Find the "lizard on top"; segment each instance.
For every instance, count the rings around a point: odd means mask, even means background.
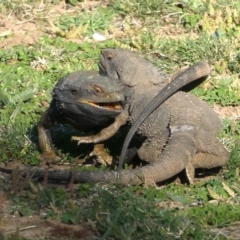
[[[167,179],[175,175],[185,169],[188,180],[191,184],[194,178],[195,168],[212,168],[225,165],[229,157],[229,154],[217,137],[221,127],[221,121],[215,112],[203,101],[189,93],[181,91],[176,91],[188,83],[198,79],[203,80],[210,74],[210,67],[204,62],[197,63],[185,71],[175,76],[175,79],[166,86],[166,79],[151,63],[128,50],[116,49],[106,49],[101,51],[101,55],[99,65],[100,73],[123,85],[125,97],[125,107],[123,112],[117,117],[119,124],[116,129],[116,124],[103,129],[95,136],[81,137],[72,137],[80,143],[100,142],[107,139],[111,136],[109,133],[115,134],[120,127],[128,122],[132,125],[136,122],[141,124],[136,132],[147,138],[137,152],[141,160],[150,164],[138,170],[130,170],[140,176],[144,179],[149,178],[155,182],[159,182]],[[146,119],[141,118],[143,109],[146,109],[153,104],[155,105],[145,115]],[[121,176],[130,171],[121,171],[121,161],[118,174],[120,183]],[[134,177],[140,181],[139,177]],[[121,121],[118,120],[123,116]]]

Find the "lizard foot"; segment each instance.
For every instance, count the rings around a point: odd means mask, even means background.
[[[106,152],[104,148],[104,144],[95,144],[94,147],[93,151],[90,154],[90,156],[97,156],[97,162],[106,166],[112,164],[112,156],[111,156]]]
[[[194,166],[190,163],[186,166],[185,172],[186,170],[186,176],[189,183],[189,184],[193,184],[194,182],[194,178],[195,170]]]
[[[57,156],[54,152],[43,152],[41,156],[38,157],[38,159],[42,161],[42,165],[46,165],[44,164],[48,165],[53,163],[57,163],[61,158]]]

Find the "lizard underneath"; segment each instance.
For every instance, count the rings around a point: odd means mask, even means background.
[[[122,87],[115,83],[109,84],[109,78],[102,76],[101,77],[97,71],[78,71],[69,74],[59,80],[53,90],[52,95],[52,100],[49,107],[41,116],[38,126],[39,145],[42,152],[40,159],[46,162],[53,162],[60,159],[54,152],[52,148],[50,129],[55,122],[68,124],[77,129],[86,132],[95,130],[96,132],[114,122],[116,117],[122,110],[120,103],[123,99]],[[111,157],[105,152],[103,144],[96,144],[94,147],[93,154],[97,155],[98,161],[104,164],[111,161]]]

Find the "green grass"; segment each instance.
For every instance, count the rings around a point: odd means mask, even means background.
[[[59,19],[55,21],[55,25],[60,29],[59,34],[63,36],[64,37],[69,38],[73,37],[71,35],[77,36],[81,38],[85,36],[89,36],[94,33],[97,32],[103,32],[109,28],[110,23],[114,16],[114,11],[110,9],[105,9],[100,7],[95,9],[90,13],[86,11],[78,13],[76,16],[67,15],[59,17]]]
[[[128,17],[129,15],[133,17],[143,19],[146,23],[165,24],[165,20],[169,23],[179,23],[187,30],[204,31],[217,36],[239,37],[239,17],[238,13],[240,9],[240,3],[237,1],[230,1],[218,0],[217,2],[209,0],[210,1],[192,0],[182,0],[177,2],[172,0],[165,1],[153,0],[142,1],[134,0],[122,0],[118,1],[113,1],[113,8],[120,14]]]
[[[69,1],[70,7],[76,10],[75,14],[67,14],[55,19],[52,26],[55,37],[43,35],[36,43],[30,46],[19,45],[6,49],[0,49],[0,161],[20,161],[25,164],[37,165],[39,153],[37,139],[36,124],[41,114],[46,108],[51,99],[51,92],[58,79],[68,73],[77,70],[96,69],[100,50],[104,48],[119,47],[132,49],[151,61],[164,72],[170,74],[181,68],[200,60],[205,60],[210,64],[213,70],[207,85],[200,86],[192,92],[211,105],[215,103],[225,106],[240,106],[239,78],[240,62],[239,27],[240,18],[236,13],[240,8],[238,1],[220,1],[216,4],[212,1],[177,1],[157,1],[153,0],[143,1],[128,0],[126,1],[114,1],[108,6],[97,6],[85,12],[75,8],[82,1]],[[217,227],[223,227],[240,220],[239,203],[240,186],[238,169],[240,145],[239,141],[240,127],[239,122],[225,119],[220,137],[231,151],[230,161],[219,174],[208,180],[189,186],[173,183],[165,185],[160,188],[139,186],[131,187],[124,187],[108,185],[80,184],[72,191],[61,188],[42,188],[32,183],[30,188],[24,189],[23,185],[29,182],[15,181],[12,187],[2,184],[0,188],[15,194],[8,194],[12,202],[11,209],[23,215],[37,214],[41,211],[45,212],[48,219],[60,219],[63,223],[74,224],[81,222],[91,222],[103,239],[228,239],[222,234],[214,235],[210,230]],[[70,162],[85,151],[90,151],[90,147],[78,147],[69,140],[74,130],[70,128],[55,127],[52,132],[58,153],[63,159]],[[11,1],[5,0],[0,3],[1,13],[6,15],[11,12],[19,18],[24,18],[26,3],[36,8],[33,1]],[[103,42],[92,42],[91,37],[97,30],[109,39]],[[177,26],[179,33],[166,36],[161,31],[162,27],[172,29]],[[108,144],[110,152],[115,152],[115,143]],[[5,40],[7,36],[1,36],[0,41]],[[53,6],[51,0],[47,6]],[[115,37],[108,37],[115,32]],[[77,38],[81,42],[73,42]],[[218,21],[212,21],[217,17]]]
[[[23,216],[36,213],[41,210],[45,212],[45,217],[61,219],[62,222],[70,224],[76,224],[82,221],[91,221],[97,228],[103,239],[110,237],[117,239],[157,239],[160,237],[166,239],[213,239],[214,235],[208,231],[214,227],[222,227],[232,222],[238,221],[240,212],[238,207],[240,182],[235,178],[229,180],[229,176],[223,174],[221,179],[211,179],[207,181],[198,183],[189,187],[182,185],[169,184],[163,188],[156,189],[155,187],[144,188],[139,186],[131,187],[125,187],[109,185],[80,184],[74,192],[67,192],[61,188],[51,189],[43,189],[36,186],[30,190],[24,192],[20,195],[12,194],[12,205],[10,209],[15,212],[19,212]],[[221,233],[216,239],[226,239]]]

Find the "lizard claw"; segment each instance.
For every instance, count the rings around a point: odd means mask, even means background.
[[[77,141],[77,143],[78,147],[81,143],[84,143],[82,137],[74,136],[72,136],[71,139],[71,141]]]
[[[93,150],[90,154],[90,156],[96,156],[97,158],[97,162],[105,166],[113,164],[112,163],[112,156],[111,156],[106,152],[104,148],[104,144],[96,144],[95,146],[94,144],[94,148]]]
[[[82,139],[80,137],[76,136],[72,136],[71,139],[71,141],[80,141]]]
[[[78,141],[78,143],[76,144],[80,145],[82,143],[93,143],[92,138],[91,140],[91,136],[83,137],[76,136],[72,136],[71,139],[73,141]]]

